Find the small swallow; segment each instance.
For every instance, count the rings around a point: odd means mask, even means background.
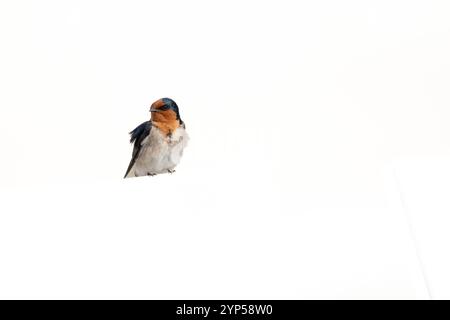
[[[187,144],[189,138],[186,131],[184,122],[181,120],[178,105],[171,99],[167,98],[163,98],[156,101],[150,107],[151,119],[143,123],[130,132],[131,138],[129,143],[134,143],[132,158],[130,162],[124,178],[144,176],[151,176],[163,173],[173,173],[182,156],[183,151]]]

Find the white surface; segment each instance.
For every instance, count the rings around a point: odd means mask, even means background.
[[[395,162],[397,175],[404,197],[406,209],[410,217],[418,248],[422,261],[425,274],[429,284],[433,299],[450,299],[450,252],[449,248],[450,242],[450,176],[450,157],[435,158],[425,157],[421,159],[410,160],[399,159]]]
[[[219,3],[208,1],[2,1],[0,5],[0,145],[1,235],[0,294],[4,297],[258,297],[427,297],[390,163],[395,156],[412,160],[425,156],[433,158],[450,155],[449,109],[450,4],[446,1],[329,1],[230,1]],[[150,103],[166,95],[177,101],[191,139],[176,175],[126,182],[121,180],[131,155],[127,132],[147,118]],[[188,254],[187,247],[200,251],[218,247],[221,251],[207,251],[204,261]],[[261,252],[270,247],[269,259],[247,253],[252,244]]]
[[[40,187],[3,192],[6,197],[0,206],[0,247],[2,259],[0,278],[0,298],[179,298],[188,299],[235,298],[286,299],[303,298],[428,298],[427,293],[401,209],[389,196],[391,187],[386,186],[385,193],[375,194],[371,207],[346,206],[325,195],[320,196],[324,205],[312,204],[307,193],[292,193],[269,184],[254,185],[245,175],[233,176],[215,175],[211,177],[185,174],[181,171],[174,176],[158,176],[153,179],[135,179],[107,184],[61,185],[57,187]],[[219,188],[217,184],[234,187]]]

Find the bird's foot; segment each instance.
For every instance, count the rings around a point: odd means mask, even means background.
[[[168,171],[167,169],[168,173],[172,174],[173,173],[175,172],[175,169],[168,169]]]
[[[148,176],[154,176],[157,174],[153,173],[147,173]]]

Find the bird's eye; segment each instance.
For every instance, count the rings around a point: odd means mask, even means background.
[[[169,109],[171,108],[169,106],[165,104],[164,106],[163,104],[163,106],[159,108],[159,110],[164,111],[168,110]]]

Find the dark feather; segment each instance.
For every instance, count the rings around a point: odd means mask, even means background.
[[[131,137],[130,139],[130,143],[134,143],[134,146],[131,160],[125,175],[124,177],[126,177],[132,168],[136,161],[139,155],[141,149],[141,145],[143,141],[150,133],[152,125],[150,121],[146,121],[137,127],[132,131],[130,133]]]

